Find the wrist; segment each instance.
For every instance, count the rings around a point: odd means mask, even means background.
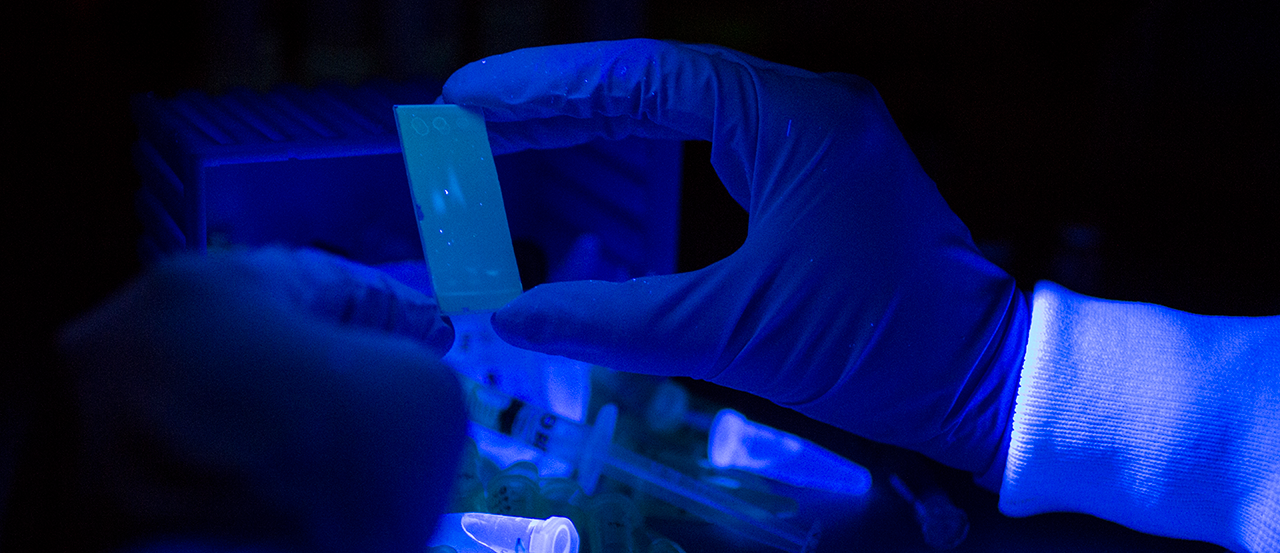
[[[1280,533],[1271,522],[1280,517],[1280,502],[1276,502],[1280,479],[1280,381],[1280,317],[1217,317],[1191,314],[1156,305],[1089,298],[1048,282],[1036,286],[1033,319],[1020,386],[1006,473],[1001,489],[1000,508],[1008,516],[1022,516],[1053,511],[1081,512],[1117,522],[1146,533],[1212,542],[1240,551],[1274,550],[1280,542]]]
[[[978,417],[975,423],[980,427],[974,432],[986,437],[984,442],[980,440],[975,443],[986,445],[975,449],[989,453],[971,468],[977,483],[988,490],[998,491],[1005,471],[1011,437],[1013,415],[1017,397],[1019,379],[1026,351],[1031,322],[1031,310],[1029,299],[1022,291],[1015,288],[1003,321],[983,356],[983,361],[987,363],[983,380],[984,395],[979,396],[979,406],[987,402],[985,407],[977,410]],[[975,373],[983,369],[975,368]]]
[[[1007,300],[999,300],[1005,305],[993,309],[994,315],[989,322],[974,329],[983,340],[973,339],[971,360],[955,369],[965,375],[951,387],[945,401],[938,402],[947,410],[937,421],[937,432],[928,441],[904,445],[946,465],[972,473],[986,488],[997,489],[1007,454],[1009,437],[1018,390],[1018,385],[1031,322],[1030,307],[1026,296],[1009,280]]]

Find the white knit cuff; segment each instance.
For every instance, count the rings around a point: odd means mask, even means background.
[[[1000,508],[1006,515],[1021,516],[1054,511],[1084,512],[1152,534],[1213,542],[1237,551],[1280,551],[1280,317],[1215,317],[1195,315],[1154,305],[1100,300],[1076,294],[1052,283],[1040,283],[1034,292],[1031,329],[1016,404],[1009,457],[1000,495]]]

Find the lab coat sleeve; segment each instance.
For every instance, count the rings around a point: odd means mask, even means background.
[[[1195,315],[1149,304],[1101,300],[1077,294],[1051,283],[1042,283],[1035,289],[1030,334],[1017,396],[1008,461],[1000,493],[1000,510],[1013,517],[1061,510],[1090,514],[1152,534],[1212,542],[1239,552],[1280,552],[1280,317],[1219,317]]]

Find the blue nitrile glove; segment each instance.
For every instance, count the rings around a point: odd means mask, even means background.
[[[74,377],[82,427],[83,503],[108,534],[94,538],[109,545],[153,544],[150,550],[182,550],[183,544],[202,543],[232,548],[255,546],[294,551],[421,551],[437,515],[443,511],[466,429],[458,383],[437,361],[452,343],[453,331],[440,317],[434,300],[372,269],[319,252],[272,249],[204,255],[184,255],[161,261],[99,307],[62,329],[58,351]]]
[[[865,437],[917,450],[947,464],[979,474],[1001,471],[1005,456],[1000,450],[1009,426],[1029,322],[1028,306],[1011,277],[982,257],[962,222],[951,212],[901,136],[874,88],[859,76],[815,73],[762,61],[721,47],[634,40],[527,49],[474,62],[455,73],[444,86],[443,101],[483,108],[495,153],[570,145],[601,137],[641,136],[712,141],[712,164],[732,196],[749,211],[749,234],[743,246],[731,256],[704,269],[684,274],[640,278],[623,283],[575,282],[538,286],[496,313],[492,323],[501,337],[515,345],[634,372],[692,376],[756,394]]]

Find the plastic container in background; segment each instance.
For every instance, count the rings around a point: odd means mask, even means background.
[[[395,104],[431,103],[439,94],[439,83],[375,81],[356,88],[338,85],[306,89],[288,85],[263,94],[240,89],[218,97],[192,90],[168,99],[144,94],[132,98],[133,117],[140,135],[133,156],[142,181],[136,209],[146,228],[139,246],[144,260],[169,252],[227,246],[279,244],[320,247],[370,265],[423,258],[392,109]],[[625,138],[619,141],[598,141],[568,149],[520,152],[495,158],[513,240],[530,246],[545,259],[538,277],[524,279],[526,287],[549,277],[620,279],[675,271],[681,159],[680,142]],[[532,261],[521,268],[540,266]]]
[[[170,98],[139,94],[130,101],[139,137],[132,152],[142,185],[136,196],[136,210],[145,227],[138,247],[144,261],[173,252],[274,244],[324,249],[365,264],[411,267],[424,258],[392,106],[433,102],[441,84],[423,81],[393,82],[382,80],[355,87],[329,85],[308,89],[288,85],[263,94],[241,89],[217,97],[191,90]],[[676,141],[626,139],[618,141],[601,140],[571,148],[499,155],[494,158],[523,283],[529,287],[551,278],[616,280],[675,271],[682,144]],[[501,348],[486,324],[456,321],[455,368],[479,380],[551,409],[557,415],[581,422],[586,415],[590,368],[564,359]],[[462,352],[468,340],[478,345]]]
[[[475,428],[487,429],[498,437],[543,451],[547,457],[567,460],[575,470],[576,478],[585,494],[594,494],[600,481],[604,477],[679,509],[693,516],[720,527],[738,537],[793,553],[813,551],[818,538],[816,521],[807,525],[784,519],[780,514],[769,510],[768,505],[750,501],[613,443],[613,435],[618,415],[617,407],[611,404],[602,407],[591,425],[548,417],[545,410],[464,377],[462,381],[469,415]],[[486,446],[477,438],[480,449],[486,451]]]

